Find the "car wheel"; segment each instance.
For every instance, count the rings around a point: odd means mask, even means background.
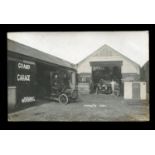
[[[69,102],[68,96],[65,94],[61,94],[58,99],[59,101],[59,103],[68,104]]]

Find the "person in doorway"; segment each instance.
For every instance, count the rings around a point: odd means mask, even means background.
[[[112,93],[114,96],[115,85],[115,81],[112,79],[111,83]]]
[[[59,74],[55,74],[53,78],[53,80],[52,84],[53,82],[52,86],[52,90],[56,93],[58,93],[59,89],[59,83],[60,85],[58,75]]]
[[[58,75],[56,74],[55,73],[53,81],[53,85],[56,86],[58,85]]]
[[[63,86],[66,88],[70,88],[70,82],[69,75],[66,73],[64,73],[63,80]]]

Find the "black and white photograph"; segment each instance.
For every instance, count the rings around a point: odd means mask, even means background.
[[[154,155],[155,124],[154,115],[154,80],[153,62],[155,50],[154,39],[155,10],[153,0],[148,1],[122,0],[98,0],[92,1],[54,0],[38,1],[30,0],[26,1],[14,0],[12,1],[7,0],[1,1],[0,14],[0,51],[1,81],[0,126],[0,154],[5,155],[48,155],[52,154],[61,155],[107,155]]]
[[[55,32],[51,31],[47,32],[7,32],[7,78],[8,122],[32,122],[36,121],[51,122],[146,122],[150,121],[149,88],[149,31],[89,31]]]

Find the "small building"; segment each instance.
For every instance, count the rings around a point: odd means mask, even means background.
[[[51,78],[55,72],[68,75],[71,80],[71,86],[75,88],[76,78],[76,69],[75,65],[67,61],[63,60],[59,58],[32,48],[8,39],[7,44],[7,62],[8,70],[7,68],[8,80],[8,104],[13,107],[17,105],[21,105],[30,103],[34,103],[37,99],[47,98],[50,94],[50,90]]]
[[[97,83],[102,78],[109,81],[113,80],[117,81],[122,89],[121,90],[123,94],[123,86],[124,81],[136,81],[140,80],[140,66],[135,62],[130,59],[117,51],[109,46],[108,45],[104,45],[98,49],[90,55],[81,61],[77,64],[78,80],[79,84],[78,85],[79,89],[79,93],[81,91],[83,93],[89,93],[90,82],[91,83]]]
[[[147,61],[143,66],[141,69],[141,79],[142,81],[146,81],[147,91],[148,94],[149,92],[149,61]]]

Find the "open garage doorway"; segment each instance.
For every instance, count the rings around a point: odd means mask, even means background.
[[[37,98],[40,99],[51,99],[51,95],[53,95],[62,91],[62,89],[72,89],[72,90],[76,89],[77,85],[76,75],[76,71],[72,69],[63,67],[53,64],[49,64],[37,62],[37,72],[36,77],[37,81]]]
[[[113,93],[115,88],[113,88],[112,83],[113,81],[117,87],[115,86],[117,89],[117,93],[121,94],[122,90],[121,91],[122,86],[121,82],[122,76],[121,71],[122,61],[105,61],[101,62],[95,61],[97,62],[90,62],[90,64],[92,68],[92,84],[91,89],[90,87],[92,93],[95,93],[98,88],[100,84],[105,84],[105,88],[107,89],[107,93],[105,90],[105,93],[110,94],[112,94]]]

